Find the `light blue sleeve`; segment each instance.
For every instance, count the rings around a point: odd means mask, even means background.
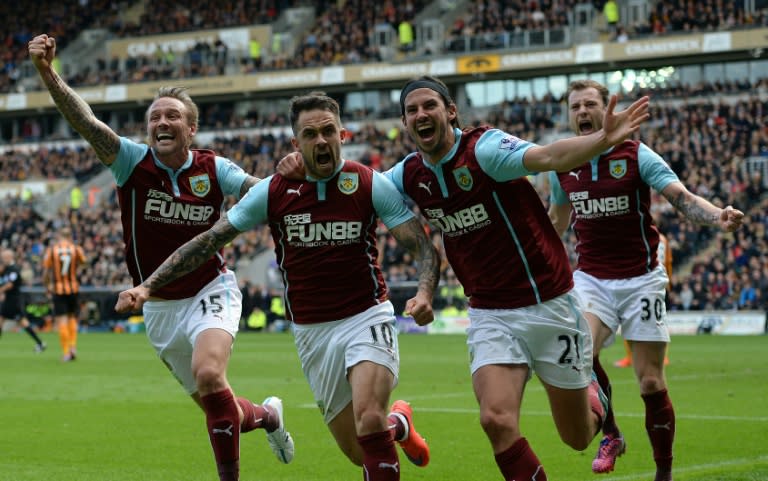
[[[536,144],[518,138],[498,129],[489,129],[479,138],[475,145],[475,153],[478,163],[484,172],[497,181],[507,181],[535,174],[525,168],[523,161],[525,152]]]
[[[568,204],[569,200],[567,195],[560,185],[558,176],[556,171],[551,171],[547,174],[549,175],[550,191],[550,203],[554,205],[559,205]]]
[[[405,222],[414,217],[414,214],[407,208],[403,197],[398,191],[395,185],[383,174],[374,171],[372,183],[372,197],[373,205],[379,217],[388,228],[393,228]]]
[[[638,167],[642,180],[656,191],[660,193],[665,188],[672,182],[679,182],[679,178],[675,173],[663,159],[663,158],[647,146],[641,143],[638,152]]]
[[[243,169],[227,158],[216,156],[215,159],[216,170],[218,181],[222,191],[227,195],[231,195],[239,198],[241,187],[248,174]]]
[[[404,159],[397,163],[392,167],[388,170],[382,173],[386,178],[392,182],[400,193],[404,194],[404,185],[403,181],[404,173],[404,166],[407,159],[414,154],[410,154]]]
[[[117,156],[115,160],[109,167],[116,182],[119,187],[123,186],[131,176],[132,172],[136,166],[145,156],[150,147],[146,144],[139,144],[126,137],[120,137],[120,148]]]
[[[227,217],[229,221],[238,231],[243,232],[251,229],[256,226],[268,222],[267,214],[269,187],[273,176],[269,176],[251,187],[247,193],[231,208],[227,212]]]

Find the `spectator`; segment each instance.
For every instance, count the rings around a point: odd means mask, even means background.
[[[610,33],[613,38],[617,36],[620,18],[619,10],[619,6],[615,0],[607,0],[603,6],[603,14]]]
[[[739,309],[756,309],[758,306],[758,296],[757,291],[748,272],[743,272],[740,278],[741,282],[739,296],[738,305]]]

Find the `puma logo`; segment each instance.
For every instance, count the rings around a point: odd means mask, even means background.
[[[286,194],[295,194],[298,196],[302,195],[301,194],[300,190],[303,186],[303,184],[302,184],[297,188],[295,189],[289,188],[286,190]]]
[[[230,424],[229,426],[224,429],[212,428],[212,433],[215,434],[226,434],[230,436],[231,438],[233,435],[232,430],[234,425]]]
[[[581,170],[580,172],[580,170],[575,172],[574,171],[570,171],[569,174],[570,176],[574,176],[578,182],[580,180],[579,178]]]
[[[543,467],[540,465],[539,465],[534,473],[531,478],[531,481],[535,481],[539,478],[536,477],[541,473],[543,473]],[[511,481],[516,481],[516,479],[512,479]]]
[[[423,188],[425,190],[430,194],[428,195],[432,195],[431,188],[431,180],[430,182],[426,184],[422,182],[419,182],[418,185],[419,188]]]
[[[391,464],[389,463],[381,462],[378,464],[378,468],[382,469],[389,468],[393,469],[395,472],[399,472],[399,468],[398,463]]]
[[[670,431],[671,431],[671,422],[668,422],[664,424],[655,424],[653,425],[653,429],[664,429]]]

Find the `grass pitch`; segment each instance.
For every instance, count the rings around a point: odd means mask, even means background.
[[[32,352],[33,344],[25,334],[5,333],[0,340],[0,481],[212,481],[217,479],[202,415],[160,363],[143,334],[81,333],[78,361],[62,364],[56,336],[44,333],[49,349],[40,355]],[[768,481],[768,337],[680,336],[673,338],[667,375],[677,418],[674,467],[676,481]],[[477,407],[471,388],[464,336],[401,335],[401,382],[392,397],[411,401],[418,429],[432,446],[431,464],[424,469],[413,466],[401,455],[403,480],[501,480],[488,443],[479,425]],[[344,459],[324,425],[299,366],[290,334],[240,333],[228,374],[236,393],[258,402],[272,394],[284,399],[286,423],[296,442],[296,457],[291,465],[281,465],[274,457],[261,430],[241,437],[241,478],[245,480],[306,481],[362,479],[361,471]],[[607,367],[614,386],[614,402],[618,421],[628,442],[628,452],[618,460],[615,473],[597,476],[589,468],[599,440],[582,453],[567,448],[558,438],[543,389],[536,378],[527,385],[520,428],[546,468],[550,481],[652,481],[655,470],[644,426],[644,408],[631,370]],[[624,354],[620,345],[605,349],[602,356],[607,366]]]

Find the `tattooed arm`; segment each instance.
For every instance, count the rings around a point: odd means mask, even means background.
[[[261,179],[248,175],[242,183],[238,198],[242,198],[250,189],[252,187],[258,183]]]
[[[413,218],[389,230],[395,239],[411,253],[419,267],[419,280],[417,293],[415,297],[406,302],[406,313],[412,316],[418,325],[426,325],[434,320],[432,305],[433,297],[439,281],[439,256],[434,246],[425,233],[424,229],[418,220]]]
[[[112,165],[119,151],[120,145],[119,136],[95,116],[89,105],[70,87],[63,80],[53,68],[52,63],[55,57],[56,49],[55,39],[44,34],[35,37],[28,43],[28,50],[32,61],[58,109],[67,121],[93,148],[100,161],[106,165]]]
[[[729,206],[722,208],[717,207],[705,199],[692,193],[681,182],[673,182],[662,190],[661,194],[681,213],[689,220],[697,224],[718,226],[727,232],[732,232],[740,228],[742,224],[744,215],[741,211]]]
[[[115,308],[116,312],[129,312],[140,309],[149,297],[161,287],[193,271],[212,257],[215,252],[233,240],[240,232],[228,220],[225,213],[214,226],[182,245],[174,252],[140,285],[120,293]]]

